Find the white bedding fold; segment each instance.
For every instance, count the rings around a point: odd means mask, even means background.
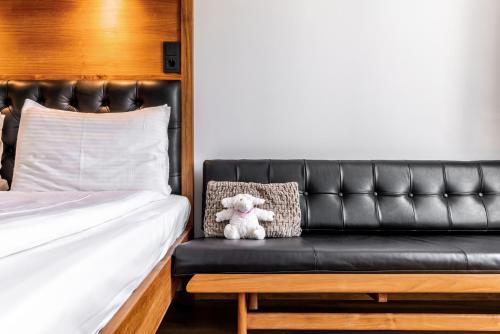
[[[105,223],[111,220],[119,218],[151,203],[165,198],[165,196],[157,192],[147,191],[132,192],[128,191],[111,191],[105,192],[0,192],[0,258],[8,256],[58,239]]]
[[[0,333],[19,334],[31,333],[36,334],[95,334],[104,326],[152,269],[165,254],[170,246],[182,232],[189,216],[190,206],[186,197],[170,195],[108,222],[66,236],[0,259]],[[86,203],[96,201],[104,205],[97,211],[107,215],[106,208],[113,208],[114,201],[137,205],[142,202],[132,194],[122,194],[108,198],[106,194],[80,194],[80,198],[76,195],[57,194],[59,200],[65,197],[63,207],[82,201]],[[35,212],[56,212],[60,209],[53,197],[45,199],[38,197],[38,204],[32,203],[20,204],[11,197],[7,196],[2,199],[10,201],[16,212],[29,216]],[[5,214],[5,210],[8,206],[0,199],[0,209]],[[65,223],[73,223],[70,219]]]

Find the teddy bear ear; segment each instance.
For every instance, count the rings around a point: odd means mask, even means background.
[[[230,198],[225,198],[221,200],[221,204],[222,204],[224,208],[231,208],[233,205],[233,197],[228,197]]]
[[[265,200],[263,199],[262,199],[255,197],[252,196],[252,199],[253,205],[260,205],[264,204]]]

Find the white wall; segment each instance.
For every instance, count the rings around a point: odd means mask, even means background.
[[[196,0],[195,5],[195,154],[197,195],[200,191],[202,161],[206,159],[223,158],[312,158],[335,159],[500,159],[500,1],[496,0]]]

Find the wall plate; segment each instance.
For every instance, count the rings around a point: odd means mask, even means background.
[[[180,73],[180,42],[163,42],[163,73]]]

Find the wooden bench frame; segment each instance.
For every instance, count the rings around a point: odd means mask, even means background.
[[[427,331],[500,331],[500,312],[496,314],[414,313],[282,313],[256,312],[258,307],[257,294],[262,293],[299,293],[359,293],[370,294],[380,302],[387,302],[387,293],[426,293],[463,294],[500,293],[500,274],[197,274],[188,282],[187,291],[191,293],[233,293],[238,295],[238,334],[246,334],[248,329],[316,330],[404,330]]]

